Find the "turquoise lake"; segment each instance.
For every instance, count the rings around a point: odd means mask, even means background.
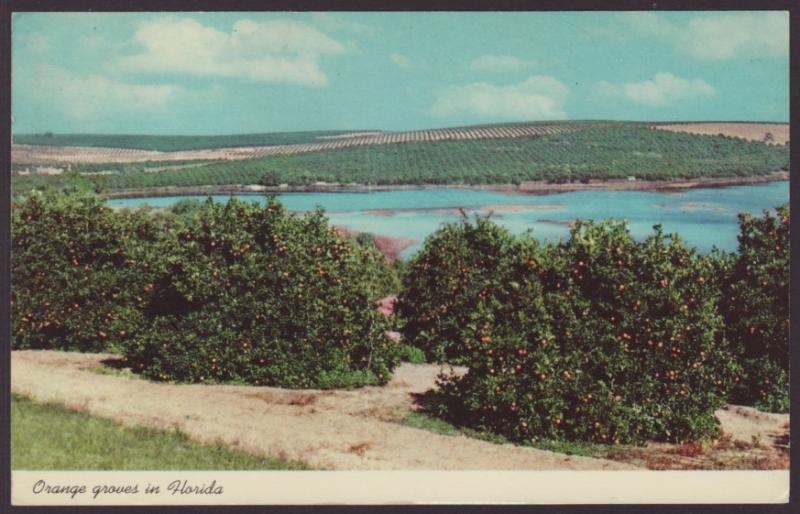
[[[719,188],[693,189],[677,192],[605,191],[584,191],[535,196],[518,195],[487,191],[454,189],[439,189],[372,192],[286,193],[277,196],[288,209],[295,211],[312,210],[319,206],[325,209],[332,223],[352,230],[412,239],[419,242],[404,251],[402,256],[407,257],[418,251],[424,239],[444,223],[458,221],[461,214],[446,209],[463,208],[487,212],[486,206],[518,206],[516,211],[498,210],[492,214],[492,219],[518,234],[530,229],[535,237],[552,240],[567,237],[570,222],[576,219],[626,219],[634,237],[643,238],[651,234],[653,225],[661,224],[667,233],[677,233],[692,246],[704,253],[714,247],[729,251],[736,250],[738,229],[737,212],[757,213],[789,201],[789,181],[779,181],[765,184]],[[205,196],[176,196],[109,200],[109,205],[123,207],[168,207],[185,198],[205,199]],[[264,203],[264,196],[259,194],[236,194],[237,198]],[[230,195],[212,196],[215,201],[226,202]],[[368,211],[392,211],[378,213]]]

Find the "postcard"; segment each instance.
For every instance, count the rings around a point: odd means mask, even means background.
[[[783,503],[789,499],[789,13],[780,11],[344,12],[19,12],[12,16],[11,281],[11,460],[13,505],[64,505]]]

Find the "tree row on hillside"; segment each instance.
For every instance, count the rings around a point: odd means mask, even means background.
[[[137,189],[154,187],[247,184],[304,186],[319,182],[349,184],[393,185],[398,184],[508,184],[534,180],[561,182],[635,178],[657,180],[670,180],[704,177],[738,177],[764,175],[788,169],[789,153],[788,146],[775,146],[732,138],[667,132],[634,125],[612,124],[532,138],[487,139],[470,141],[445,141],[378,145],[304,154],[235,161],[226,161],[165,171],[124,171],[92,178],[101,190]]]

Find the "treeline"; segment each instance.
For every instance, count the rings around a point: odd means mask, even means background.
[[[642,179],[667,180],[703,177],[729,177],[763,175],[788,168],[789,146],[774,146],[719,136],[708,136],[668,132],[630,125],[608,125],[567,133],[547,135],[541,137],[376,145],[289,156],[276,156],[250,160],[214,163],[189,169],[150,173],[138,172],[109,175],[102,187],[109,189],[132,189],[148,187],[242,184],[307,186],[316,182],[386,185],[399,184],[463,184],[518,183],[531,180],[566,182],[597,179],[622,179],[632,176]]]
[[[158,171],[148,170],[168,163],[125,163],[81,165],[73,169],[81,172],[112,171],[112,174],[94,174],[89,178],[97,191],[108,191],[178,186],[213,186],[258,184],[268,186],[307,186],[318,182],[367,185],[488,184],[518,184],[524,181],[538,180],[558,183],[635,178],[654,180],[758,176],[788,169],[789,145],[775,146],[728,137],[699,135],[656,130],[638,124],[620,123],[590,124],[588,128],[531,138],[520,138],[422,142],[365,146],[296,155],[273,156],[239,161],[189,162],[172,163],[186,166]],[[26,191],[62,181],[59,177],[27,176],[14,173],[11,178],[13,191]]]
[[[516,237],[484,217],[444,226],[426,240],[423,250],[404,266],[402,285],[397,272],[365,238],[343,238],[319,211],[299,217],[290,214],[273,198],[264,206],[232,199],[225,204],[185,202],[166,212],[112,210],[96,195],[78,189],[70,193],[32,193],[12,205],[12,348],[118,352],[123,354],[134,371],[152,379],[186,382],[229,382],[290,387],[342,387],[386,383],[402,355],[410,353],[385,335],[391,321],[376,312],[376,299],[399,290],[398,317],[406,343],[424,351],[429,359],[467,366],[467,373],[443,378],[430,409],[451,422],[497,433],[521,443],[553,438],[602,442],[685,441],[715,435],[714,410],[730,400],[774,411],[788,411],[789,251],[787,206],[758,218],[742,214],[738,253],[699,255],[678,237],[657,231],[644,241],[636,241],[622,222],[577,223],[564,243],[542,243],[528,236]]]
[[[577,223],[564,243],[543,244],[529,237],[514,238],[506,229],[484,218],[445,226],[427,239],[424,249],[411,260],[398,306],[408,344],[422,348],[430,359],[467,366],[467,374],[445,377],[429,409],[449,421],[524,442],[548,438],[601,442],[688,441],[717,435],[714,411],[729,401],[743,402],[768,411],[789,411],[789,306],[788,207],[782,207],[759,218],[740,215],[739,253],[699,255],[676,235],[665,235],[659,228],[645,241],[635,241],[623,222]]]
[[[144,211],[114,211],[92,193],[78,192],[66,195],[33,193],[13,207],[12,299],[13,303],[13,348],[123,352],[133,370],[153,379],[198,382],[229,381],[292,387],[343,387],[386,382],[398,361],[400,348],[383,334],[389,328],[387,320],[376,312],[375,301],[389,290],[397,290],[396,276],[375,246],[339,236],[320,211],[296,218],[273,199],[264,206],[232,199],[226,204],[181,204],[175,213],[150,214]]]

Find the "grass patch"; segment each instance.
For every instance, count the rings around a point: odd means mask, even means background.
[[[442,420],[426,414],[418,412],[410,412],[399,422],[403,425],[445,435],[457,435],[463,433],[460,429]]]
[[[179,431],[163,432],[143,427],[125,428],[112,421],[69,410],[59,405],[37,403],[20,396],[12,395],[11,410],[11,468],[18,470],[294,470],[309,469],[304,464],[268,457],[260,457],[226,447],[222,444],[203,444],[192,441]]]
[[[608,458],[610,454],[613,450],[611,446],[584,442],[556,441],[541,441],[533,445],[537,448],[563,454],[599,458]]]
[[[414,364],[423,364],[427,362],[427,360],[424,351],[419,348],[406,344],[402,344],[400,347],[401,362],[408,362]]]
[[[445,435],[461,435],[498,444],[513,444],[519,446],[531,447],[563,454],[599,458],[607,458],[614,448],[609,445],[562,441],[540,441],[535,444],[517,444],[500,435],[487,432],[483,432],[469,428],[456,426],[426,413],[416,412],[411,412],[399,422],[403,425]]]
[[[101,361],[102,366],[93,367],[88,370],[99,375],[104,375],[128,378],[133,379],[139,379],[140,377],[131,370],[126,360],[122,358],[114,358]]]

